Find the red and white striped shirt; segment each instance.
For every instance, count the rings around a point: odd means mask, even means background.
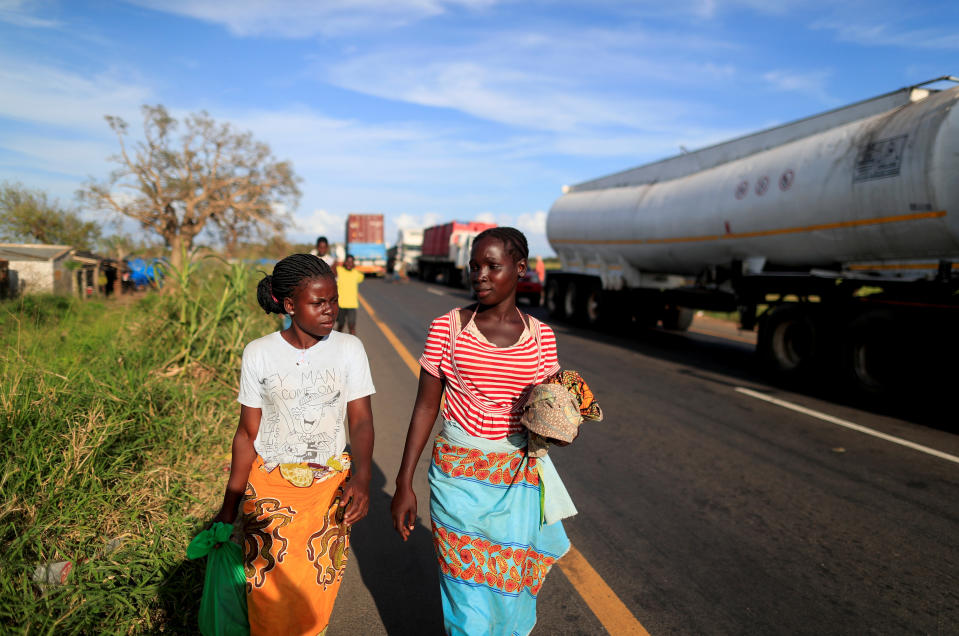
[[[459,309],[454,310],[435,319],[431,323],[424,351],[418,362],[430,374],[446,380],[443,418],[455,420],[474,436],[490,439],[503,439],[509,434],[521,432],[523,427],[519,422],[528,391],[531,387],[559,370],[555,335],[550,327],[530,317],[532,329],[539,331],[539,344],[527,328],[516,344],[506,347],[498,347],[489,342],[472,322],[463,330],[459,330]],[[451,330],[459,331],[454,347],[451,347]]]

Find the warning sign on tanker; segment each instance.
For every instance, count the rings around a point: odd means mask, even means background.
[[[868,143],[860,152],[857,158],[854,182],[870,180],[880,178],[895,176],[899,174],[903,151],[907,136],[904,135]]]

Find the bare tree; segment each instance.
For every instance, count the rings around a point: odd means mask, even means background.
[[[267,236],[282,231],[290,221],[288,210],[294,209],[299,200],[298,179],[290,163],[275,160],[267,144],[254,140],[250,132],[236,132],[229,124],[217,124],[205,111],[185,117],[183,134],[175,138],[179,122],[161,105],[142,108],[144,116],[144,139],[129,150],[126,143],[127,123],[119,117],[107,116],[106,120],[117,135],[121,153],[110,158],[119,165],[105,182],[91,181],[80,195],[92,207],[110,210],[138,221],[142,227],[159,235],[171,251],[171,265],[180,267],[185,254],[189,253],[198,234],[206,228],[218,234],[225,243],[232,244],[247,236]]]
[[[0,241],[36,241],[41,243],[67,245],[84,250],[93,249],[101,235],[102,228],[96,222],[83,220],[75,210],[63,208],[56,199],[50,200],[44,191],[29,189],[20,184],[1,183],[0,188]]]

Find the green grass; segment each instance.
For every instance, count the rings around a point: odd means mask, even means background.
[[[83,301],[59,297],[32,297],[0,304],[0,546],[0,624],[24,634],[129,633],[196,633],[196,612],[202,586],[202,564],[185,561],[185,546],[218,509],[238,409],[235,401],[240,355],[246,341],[277,327],[256,305],[251,270],[207,262],[180,281],[177,293],[151,294],[134,303]],[[74,565],[64,585],[50,585],[35,581],[37,567],[68,560]]]

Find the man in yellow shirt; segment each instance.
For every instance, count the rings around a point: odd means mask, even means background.
[[[337,267],[337,284],[339,300],[339,311],[336,324],[337,331],[343,332],[343,326],[347,326],[351,335],[355,335],[356,319],[358,304],[358,286],[364,279],[364,275],[354,269],[354,259],[353,255],[347,255],[343,265]]]

